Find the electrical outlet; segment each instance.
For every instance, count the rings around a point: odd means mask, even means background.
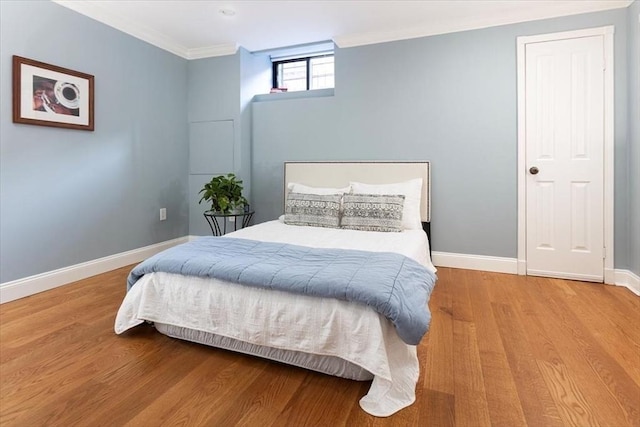
[[[167,219],[167,215],[166,208],[161,208],[160,211],[160,221],[163,221]]]

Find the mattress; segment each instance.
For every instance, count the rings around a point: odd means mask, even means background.
[[[218,280],[158,272],[146,275],[127,293],[116,319],[115,329],[118,334],[145,321],[155,322],[159,331],[171,336],[260,356],[351,379],[373,379],[369,393],[361,399],[360,406],[368,413],[378,416],[388,416],[409,405],[415,400],[415,387],[419,374],[416,348],[403,342],[390,322],[367,306],[338,300],[250,287]],[[426,234],[420,230],[407,230],[400,233],[383,233],[286,225],[280,219],[239,230],[224,237],[283,242],[314,247],[330,247],[402,253],[436,272],[430,261]]]

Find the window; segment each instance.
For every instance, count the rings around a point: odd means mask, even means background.
[[[317,89],[334,88],[334,55],[332,53],[281,60],[273,60],[273,88],[285,88],[289,91],[301,91]]]

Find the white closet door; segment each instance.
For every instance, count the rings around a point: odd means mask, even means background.
[[[525,52],[526,130],[526,256],[527,274],[603,282],[604,261],[604,74],[604,36],[586,37],[526,44]]]

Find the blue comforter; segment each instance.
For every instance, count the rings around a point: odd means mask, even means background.
[[[395,253],[315,248],[279,243],[220,237],[204,237],[197,240],[168,249],[144,261],[132,270],[127,281],[128,290],[145,274],[157,271],[202,277],[208,277],[251,286],[332,298],[367,304],[386,317],[395,325],[398,335],[408,344],[417,345],[428,330],[431,317],[428,307],[429,298],[435,283],[435,275],[414,260]]]

